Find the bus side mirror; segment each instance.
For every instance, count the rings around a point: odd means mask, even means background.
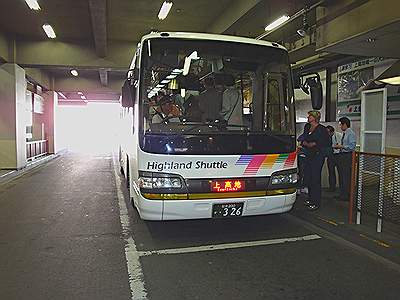
[[[133,107],[135,98],[135,90],[136,92],[135,83],[137,82],[138,78],[138,70],[139,69],[136,68],[128,70],[127,74],[127,78],[122,88],[122,92],[121,103],[122,107]]]
[[[312,108],[315,110],[319,110],[322,108],[323,102],[323,98],[322,85],[318,77],[318,80],[314,81],[311,83],[309,83],[311,96]]]
[[[307,95],[311,94],[312,109],[316,110],[320,110],[322,108],[323,102],[323,95],[322,86],[319,75],[315,74],[314,76],[306,78],[304,82],[302,80],[300,86],[300,87]]]
[[[130,80],[126,80],[122,88],[121,105],[123,107],[133,107],[135,95],[135,89],[131,81]]]
[[[135,69],[129,69],[127,73],[127,76],[126,76],[128,80],[130,80],[134,82],[138,80],[139,74],[137,73],[139,73],[137,68],[133,68]]]

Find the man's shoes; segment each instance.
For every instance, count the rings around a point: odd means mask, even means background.
[[[319,206],[314,204],[312,204],[308,206],[307,209],[311,211],[314,211],[319,209]]]

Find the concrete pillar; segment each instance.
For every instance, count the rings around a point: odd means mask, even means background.
[[[58,94],[54,91],[49,91],[44,95],[45,101],[45,105],[44,109],[45,113],[45,137],[48,141],[48,152],[53,154],[58,152],[57,133],[56,127],[57,121],[58,99]]]
[[[4,64],[0,66],[0,169],[19,169],[26,166],[26,127],[27,123],[26,110],[26,82],[24,69],[15,64]]]

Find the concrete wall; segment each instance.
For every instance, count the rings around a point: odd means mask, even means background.
[[[36,82],[40,84],[43,87],[47,89],[53,89],[52,84],[52,80],[50,76],[47,73],[40,69],[36,68],[25,68],[26,75],[31,78]]]
[[[0,34],[0,60],[8,61],[9,52],[8,41],[6,37],[6,36],[1,33]]]
[[[26,89],[25,70],[14,64],[5,64],[0,67],[0,168],[5,169],[18,169],[24,167],[26,164],[26,124],[27,124],[25,107],[26,103],[25,95]]]
[[[58,146],[57,138],[57,130],[56,126],[57,122],[58,100],[58,95],[55,91],[50,91],[43,95],[45,99],[45,110],[44,114],[45,132],[45,137],[48,141],[48,153],[56,153],[60,150]]]

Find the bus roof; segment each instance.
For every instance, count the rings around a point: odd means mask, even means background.
[[[223,41],[241,43],[246,43],[248,44],[265,46],[280,49],[286,51],[286,48],[279,44],[278,43],[255,39],[235,36],[216,34],[199,33],[191,32],[153,32],[143,36],[140,43],[142,44],[147,40],[155,38],[164,38],[166,39],[171,38],[175,38],[199,40],[206,40]],[[136,55],[134,55],[130,65],[130,69],[133,69],[135,65]]]
[[[188,39],[209,40],[222,41],[242,43],[252,44],[256,45],[267,46],[281,49],[286,51],[286,48],[278,44],[278,43],[261,40],[250,38],[234,36],[217,34],[198,33],[190,32],[153,32],[144,36],[143,35],[141,42],[142,42],[148,39],[157,38],[177,38]]]

